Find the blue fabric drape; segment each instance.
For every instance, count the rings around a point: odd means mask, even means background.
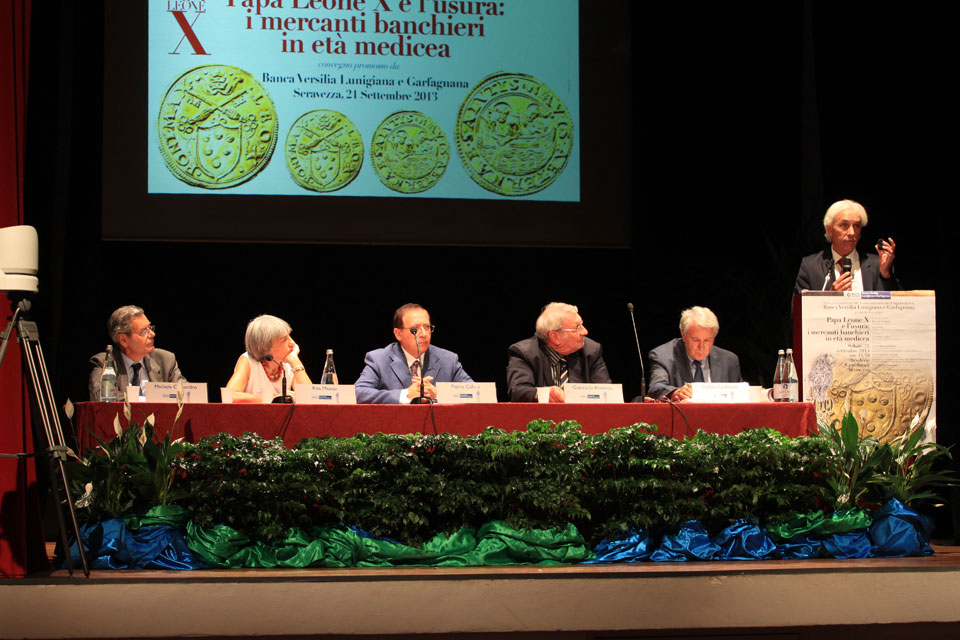
[[[206,567],[187,546],[183,536],[178,529],[167,525],[143,527],[132,532],[121,518],[81,526],[81,537],[86,541],[85,550],[90,569],[165,569],[188,570]],[[79,550],[74,539],[69,550],[74,566],[80,566]]]

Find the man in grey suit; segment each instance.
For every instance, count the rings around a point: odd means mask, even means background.
[[[150,323],[142,308],[131,305],[117,308],[111,315],[108,321],[108,332],[114,345],[113,356],[114,364],[117,374],[117,386],[121,397],[128,385],[141,387],[141,398],[147,381],[162,382],[176,382],[180,380],[186,380],[180,371],[175,356],[172,352],[154,348],[155,326]],[[89,359],[93,366],[89,379],[89,394],[92,401],[100,401],[100,379],[106,354],[102,351]]]
[[[856,249],[862,230],[868,223],[867,212],[861,204],[851,200],[842,200],[830,205],[824,217],[825,237],[832,245],[822,251],[803,258],[797,276],[794,293],[798,294],[804,290],[827,291],[885,291],[900,290],[901,286],[893,273],[893,262],[896,245],[891,237],[877,242],[878,255],[867,254]]]
[[[739,359],[735,354],[727,350],[714,346],[714,341],[720,327],[716,316],[709,308],[694,306],[681,312],[680,325],[681,336],[653,349],[648,355],[651,366],[649,396],[656,398],[668,398],[674,401],[682,401],[690,398],[692,394],[691,382],[741,382]]]
[[[433,382],[473,382],[460,363],[456,353],[430,345],[435,326],[431,324],[429,314],[420,304],[410,303],[402,306],[395,311],[393,333],[397,341],[385,347],[368,352],[365,357],[365,367],[355,384],[357,403],[386,404],[408,404],[420,400],[421,380],[423,384],[423,394],[427,401],[436,401],[437,391]],[[422,357],[418,359],[418,344],[420,353]]]

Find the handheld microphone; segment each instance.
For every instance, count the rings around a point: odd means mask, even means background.
[[[849,273],[852,269],[852,262],[851,258],[847,257],[843,259],[842,268],[842,273]]]
[[[646,397],[646,380],[642,354],[639,342],[634,313],[634,307],[633,303],[628,302],[627,307],[630,314],[636,345],[641,366],[641,392],[638,398],[634,398],[634,401],[638,401],[643,402]]]

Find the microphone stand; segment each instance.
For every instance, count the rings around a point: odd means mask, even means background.
[[[272,403],[291,404],[293,403],[293,398],[287,395],[287,381],[285,373],[285,369],[282,362],[279,363],[282,377],[281,395],[273,399]],[[265,361],[274,361],[274,358],[272,354],[267,354],[264,358]]]
[[[412,399],[411,404],[433,403],[433,400],[425,396],[424,389],[424,363],[422,354],[417,337],[417,328],[412,326],[409,330],[414,337],[417,348],[418,358],[420,365],[420,393],[419,397]]]
[[[430,416],[434,435],[438,435],[434,412],[434,406],[435,400],[425,396],[424,391],[424,366],[423,355],[419,346],[419,340],[416,339],[417,332],[417,328],[411,327],[409,332],[414,335],[418,353],[418,360],[420,363],[420,396],[411,400],[411,404],[417,404],[428,403],[430,406]]]
[[[632,326],[641,367],[641,390],[640,395],[633,399],[634,402],[644,402],[647,394],[645,371],[643,361],[642,353],[639,342],[634,313],[634,305],[628,302],[627,307],[631,317]]]

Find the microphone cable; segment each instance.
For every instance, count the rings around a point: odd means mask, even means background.
[[[689,421],[685,414],[675,401],[670,400],[668,396],[664,396],[659,399],[659,401],[668,403],[681,415],[685,423],[685,434],[687,438],[693,437],[690,435],[691,429]]]

